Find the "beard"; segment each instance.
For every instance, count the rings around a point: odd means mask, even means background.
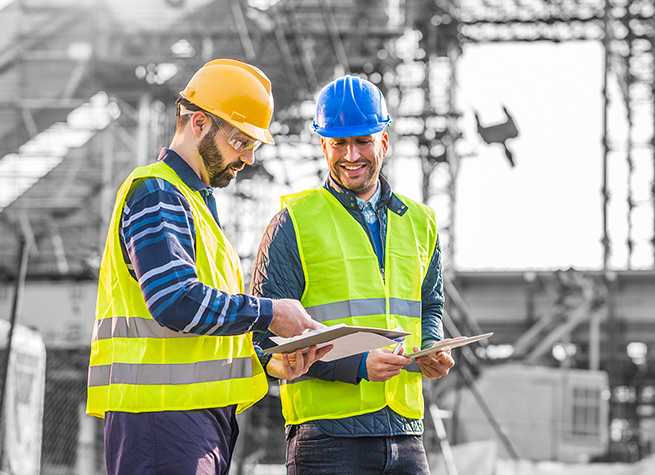
[[[206,169],[210,186],[216,188],[223,188],[227,186],[233,178],[231,167],[240,168],[237,163],[233,163],[227,164],[225,159],[215,143],[215,136],[218,131],[217,127],[213,126],[211,132],[206,135],[201,141],[198,147],[198,152],[202,159]]]
[[[375,167],[370,161],[366,161],[366,167],[362,175],[355,178],[349,177],[341,168],[341,164],[337,164],[331,167],[331,173],[336,182],[344,188],[350,190],[358,196],[367,192],[376,187],[378,182],[380,169]]]

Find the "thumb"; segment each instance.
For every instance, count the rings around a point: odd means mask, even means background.
[[[323,324],[314,320],[310,317],[309,320],[308,325],[309,329],[316,330],[327,327]]]

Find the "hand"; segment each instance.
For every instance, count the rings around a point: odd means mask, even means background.
[[[369,381],[386,381],[395,376],[399,375],[403,366],[409,364],[412,360],[404,356],[404,347],[400,351],[397,355],[392,354],[392,350],[388,349],[379,349],[370,351],[367,357],[366,366]]]
[[[450,354],[450,349],[446,349],[423,357],[416,358],[416,361],[419,365],[422,375],[429,379],[436,379],[448,374],[449,369],[453,367],[455,363]],[[414,352],[420,351],[415,345]]]
[[[273,355],[266,366],[267,373],[272,377],[280,379],[292,380],[306,373],[312,364],[321,358],[333,348],[333,345],[327,345],[319,350],[316,345],[310,347],[308,352],[305,355],[301,349],[296,350],[295,353],[278,353]]]
[[[317,330],[326,326],[312,319],[298,300],[288,299],[280,299],[278,300],[273,300],[273,318],[269,327],[270,331],[279,336],[287,338],[302,334],[305,330]]]

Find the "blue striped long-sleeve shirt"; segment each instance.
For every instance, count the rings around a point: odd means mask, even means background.
[[[195,233],[194,220],[189,203],[181,192],[167,181],[157,178],[145,178],[133,183],[123,210],[120,231],[121,245],[126,263],[133,277],[138,281],[152,317],[163,326],[174,330],[207,335],[235,335],[254,331],[261,332],[266,331],[271,322],[273,314],[272,300],[241,294],[232,295],[199,282],[195,261]],[[160,156],[191,189],[201,193],[218,222],[212,188],[206,187],[190,166],[172,150],[164,149]]]

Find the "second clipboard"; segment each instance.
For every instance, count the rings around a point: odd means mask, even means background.
[[[452,339],[441,341],[426,349],[417,352],[404,355],[405,356],[413,359],[414,358],[425,356],[442,350],[455,348],[467,345],[471,343],[491,337],[494,333],[492,332],[469,337],[467,337],[456,339]]]

